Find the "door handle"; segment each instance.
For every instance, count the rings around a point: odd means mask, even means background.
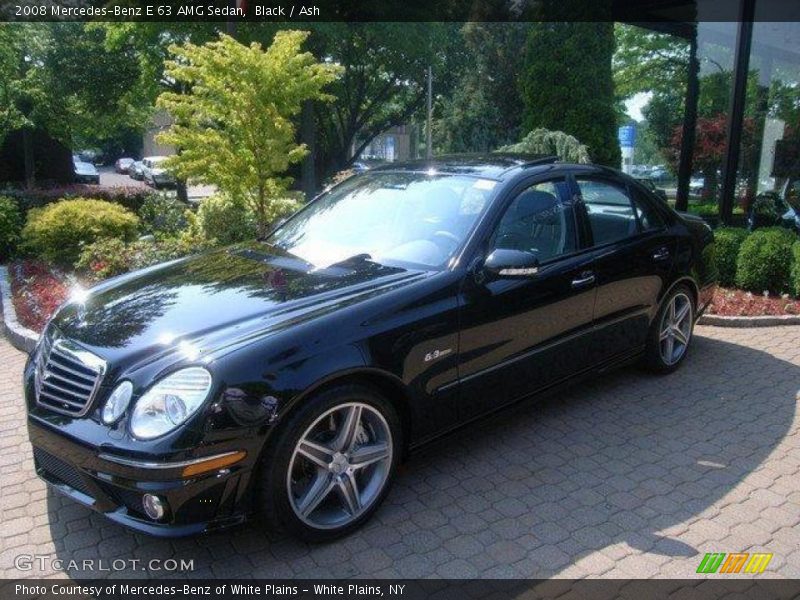
[[[661,247],[655,251],[652,255],[653,260],[658,261],[663,261],[669,259],[670,255],[669,249],[666,247]]]
[[[590,271],[582,272],[578,279],[574,279],[571,283],[572,289],[578,289],[589,286],[594,283],[596,279],[595,274]]]

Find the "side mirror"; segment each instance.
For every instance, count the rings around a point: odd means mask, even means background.
[[[484,271],[492,278],[529,278],[534,276],[538,273],[539,265],[538,258],[531,252],[509,249],[504,249],[500,248],[493,251],[487,258],[484,264]]]

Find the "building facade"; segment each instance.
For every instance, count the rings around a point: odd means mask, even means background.
[[[724,3],[712,0],[698,0],[691,2],[645,1],[646,9],[636,16],[647,19],[647,13],[659,19],[652,22],[634,22],[635,26],[666,35],[685,45],[688,64],[686,82],[680,91],[683,101],[680,131],[675,132],[677,182],[676,207],[684,210],[692,197],[700,196],[701,201],[719,204],[721,221],[729,223],[735,211],[746,210],[758,195],[773,193],[795,202],[800,194],[800,23],[800,2],[783,2],[779,0],[734,0]]]

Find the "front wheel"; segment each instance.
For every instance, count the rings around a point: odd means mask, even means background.
[[[388,493],[401,453],[402,433],[398,417],[390,402],[371,388],[358,385],[348,385],[330,389],[314,397],[284,424],[285,428],[263,458],[262,475],[260,482],[260,502],[264,515],[272,527],[285,528],[309,541],[326,541],[346,535],[368,520]]]
[[[645,365],[655,372],[668,373],[678,368],[685,358],[692,338],[694,323],[694,303],[691,292],[685,286],[679,285],[666,298],[656,318],[653,322],[649,333],[645,357]]]

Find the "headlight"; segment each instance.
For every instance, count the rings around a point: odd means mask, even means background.
[[[179,426],[198,410],[210,391],[212,380],[210,373],[202,367],[190,367],[176,372],[164,378],[151,387],[136,403],[131,420],[131,431],[137,439],[151,439],[163,435]]]
[[[105,424],[110,424],[118,420],[127,408],[131,399],[133,387],[130,381],[122,381],[113,391],[104,405],[102,413],[102,419]]]

